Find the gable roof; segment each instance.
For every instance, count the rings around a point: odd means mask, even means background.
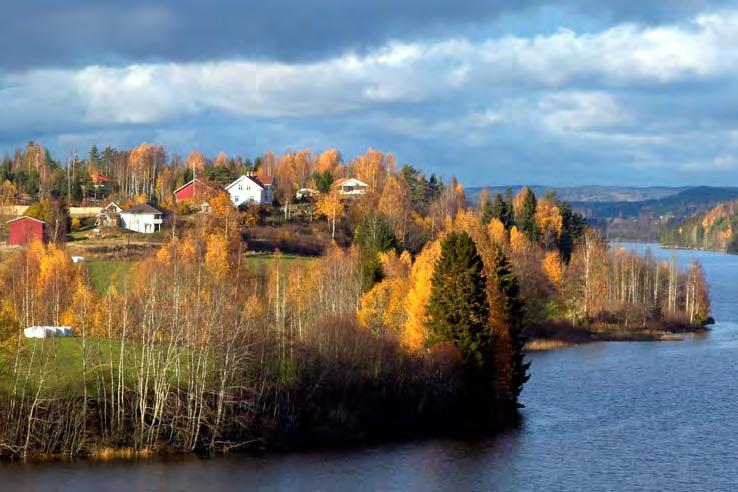
[[[163,214],[163,211],[147,203],[141,204],[133,206],[123,211],[123,213],[136,214]]]
[[[194,183],[197,182],[199,183],[199,179],[195,178],[194,178],[173,191],[174,194]]]
[[[18,221],[24,219],[28,219],[33,220],[37,222],[39,222],[45,225],[47,223],[46,222],[41,220],[34,217],[24,215],[24,216],[19,217],[10,220],[6,223],[10,224],[12,222]]]
[[[352,177],[350,178],[343,178],[339,179],[334,182],[334,186],[341,186],[350,183],[362,186],[368,187],[368,185],[362,181]]]
[[[252,176],[242,175],[224,188],[228,190],[237,184],[246,180],[247,180],[263,189],[266,187],[259,180]]]
[[[123,210],[116,202],[112,201],[106,206],[101,210],[110,210],[112,205],[113,206],[116,211],[121,211]]]

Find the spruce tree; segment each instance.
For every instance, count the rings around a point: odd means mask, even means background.
[[[515,404],[524,384],[529,378],[527,372],[530,364],[524,361],[524,346],[527,340],[523,332],[525,325],[525,314],[524,299],[521,295],[518,281],[510,266],[508,259],[500,247],[496,246],[493,252],[488,281],[491,314],[490,319],[495,345],[496,388],[497,398],[511,404]]]
[[[516,217],[517,226],[531,242],[537,242],[539,238],[540,234],[539,228],[535,217],[537,202],[535,195],[529,188],[525,188],[523,192],[524,193],[522,203]]]
[[[499,220],[505,227],[508,231],[514,224],[514,219],[512,209],[512,205],[505,201],[501,194],[497,193],[493,202],[490,208],[491,217]]]
[[[562,220],[562,229],[558,239],[559,252],[562,260],[565,264],[569,263],[577,240],[583,233],[586,223],[585,219],[578,213],[572,211],[571,206],[565,202],[560,205],[560,212]]]
[[[442,242],[441,251],[432,279],[431,295],[428,308],[429,324],[432,334],[432,342],[451,341],[459,350],[466,366],[473,371],[486,372],[491,366],[491,333],[488,326],[489,314],[482,260],[471,237],[465,232],[448,234]]]

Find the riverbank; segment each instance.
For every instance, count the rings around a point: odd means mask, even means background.
[[[530,352],[560,349],[582,344],[601,342],[621,342],[632,341],[636,342],[651,341],[682,341],[685,334],[696,333],[702,333],[709,331],[709,327],[705,325],[682,323],[649,323],[646,327],[626,328],[611,324],[605,325],[599,323],[597,329],[577,326],[564,321],[536,324],[529,327],[526,333],[529,339],[526,345],[526,350]]]

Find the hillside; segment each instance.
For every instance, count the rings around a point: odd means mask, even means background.
[[[553,190],[561,199],[569,201],[574,209],[584,215],[590,225],[598,229],[608,240],[658,241],[663,230],[694,216],[705,212],[721,203],[738,200],[738,187],[713,187],[703,186],[678,188],[654,187],[583,186],[563,188],[535,186],[531,188],[538,194]],[[470,201],[474,201],[481,188],[474,188],[466,191]],[[505,187],[489,187],[490,194],[504,192]],[[511,187],[514,192],[520,187]]]
[[[738,200],[719,204],[704,214],[689,218],[672,227],[666,228],[661,232],[660,241],[664,246],[694,248],[730,252],[738,252],[738,209]]]
[[[667,197],[681,192],[687,189],[686,187],[665,187],[661,186],[647,187],[587,185],[564,187],[533,185],[528,187],[538,196],[542,196],[549,191],[553,191],[563,200],[570,202],[636,202]],[[466,195],[473,204],[476,200],[483,187],[466,188]],[[489,186],[488,189],[491,194],[504,193],[508,186]],[[519,185],[509,186],[515,195],[523,186]]]

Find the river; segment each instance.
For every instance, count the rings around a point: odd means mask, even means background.
[[[682,250],[668,252],[652,244],[653,254],[666,258],[673,253],[683,267],[694,258],[702,261],[711,291],[713,315],[718,322],[709,333],[691,336],[682,342],[643,342],[599,343],[531,355],[533,374],[522,395],[524,421],[519,428],[497,436],[475,440],[432,439],[357,450],[163,461],[96,463],[7,464],[0,466],[0,491],[111,491],[328,490],[527,490],[636,490],[705,491],[738,489],[738,282],[738,256]],[[643,252],[647,245],[629,244]]]

